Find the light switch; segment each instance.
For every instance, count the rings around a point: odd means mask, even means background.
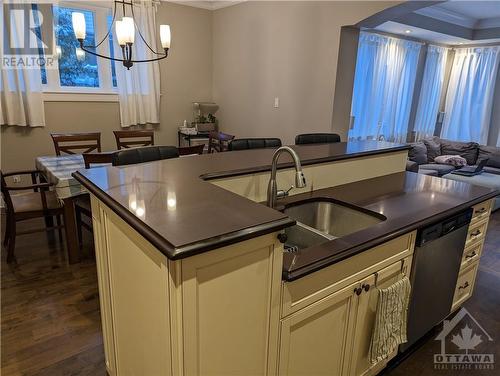
[[[274,100],[274,108],[279,108],[279,97],[275,97]]]

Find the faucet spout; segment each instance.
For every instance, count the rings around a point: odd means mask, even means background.
[[[271,174],[268,186],[267,197],[267,206],[274,208],[276,205],[277,198],[284,197],[288,195],[288,191],[282,191],[277,189],[276,177],[277,173],[277,166],[280,155],[285,152],[291,155],[294,161],[295,169],[295,188],[302,188],[306,186],[306,180],[302,170],[300,159],[295,151],[291,147],[287,146],[283,146],[278,148],[273,155],[271,169]]]

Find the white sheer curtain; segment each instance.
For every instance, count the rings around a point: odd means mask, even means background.
[[[354,118],[353,126],[349,133],[349,139],[353,140],[370,139],[382,139],[399,142],[405,142],[407,138],[408,125],[421,44],[419,43],[370,33],[361,32],[359,40],[351,114]]]
[[[446,63],[448,52],[448,48],[430,45],[427,47],[427,53],[419,100],[415,122],[414,130],[416,133],[416,141],[428,137],[433,136],[435,128],[439,106],[444,80]]]
[[[445,114],[441,137],[461,141],[473,141],[483,144],[487,144],[494,91],[500,57],[500,46],[488,47],[461,48],[456,50],[446,99]]]
[[[160,122],[159,112],[160,106],[160,75],[158,62],[150,63],[135,63],[129,71],[120,63],[116,64],[117,87],[119,95],[121,122],[122,127],[141,124],[156,124]],[[151,0],[138,2],[134,7],[135,18],[139,28],[145,40],[151,45],[152,49],[157,50],[157,36],[159,31],[156,27],[156,22],[155,17],[156,11],[156,7]],[[150,59],[156,57],[147,47],[136,30],[136,35],[135,42],[133,46],[133,55],[135,60]],[[114,38],[115,56],[121,56],[121,49]]]
[[[40,127],[45,126],[44,105],[43,100],[41,74],[38,66],[25,67],[17,65],[15,68],[6,64],[4,58],[10,61],[8,56],[4,55],[3,44],[4,39],[0,32],[1,43],[0,52],[0,61],[4,63],[0,67],[0,124],[4,125]],[[24,15],[22,12],[13,12],[10,18],[11,22],[10,29],[15,45],[21,46],[25,43],[21,39],[24,35],[22,28],[24,24],[23,20],[18,18]],[[0,8],[0,19],[4,21],[3,4]],[[17,55],[15,59],[26,59],[28,55]],[[34,25],[33,13],[31,21]]]

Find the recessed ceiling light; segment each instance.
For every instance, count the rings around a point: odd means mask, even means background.
[[[405,30],[406,35],[407,34],[411,33],[411,30],[407,29],[408,30]]]
[[[463,45],[465,43],[463,42],[459,42],[459,45]]]

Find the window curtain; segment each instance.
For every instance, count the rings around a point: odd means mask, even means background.
[[[446,100],[445,111],[445,117],[441,134],[443,138],[461,141],[473,141],[483,144],[487,144],[491,116],[494,91],[500,57],[500,46],[480,47],[456,49]]]
[[[448,48],[429,45],[427,49],[427,53],[418,105],[416,114],[414,132],[415,130],[417,140],[433,136],[437,119],[444,80],[446,64],[448,52]]]
[[[353,125],[349,133],[349,140],[373,139],[400,142],[406,142],[413,93],[421,44],[416,42],[389,37],[371,33],[361,32],[359,40],[351,114],[353,118]]]
[[[135,63],[129,71],[120,63],[116,64],[117,87],[119,96],[121,123],[122,128],[134,125],[155,124],[160,122],[159,114],[160,104],[160,74],[158,61],[149,63]],[[156,11],[156,5],[150,0],[134,3],[134,11],[137,24],[144,38],[150,45],[152,49],[157,50],[157,38],[159,29],[157,29],[155,17]],[[140,60],[149,59],[157,57],[147,48],[136,29],[136,36],[133,51],[134,60]],[[116,38],[113,38],[114,47],[115,54],[121,54],[121,49],[117,43]]]
[[[41,79],[40,68],[36,66],[27,67],[19,66],[10,68],[3,63],[0,67],[0,125],[41,127],[45,126],[45,121],[43,97],[42,83]],[[24,35],[22,28],[24,24],[23,20],[17,17],[23,17],[23,13],[12,13],[16,16],[10,18],[10,26],[11,36],[17,46],[22,46],[24,41],[20,40]],[[0,35],[1,40],[0,53],[0,61],[4,63],[4,58],[9,59],[13,55],[4,55],[3,44],[3,29]],[[0,5],[0,20],[4,21],[4,7]],[[18,61],[28,55],[18,55],[13,57]],[[31,22],[34,24],[33,14],[30,12]],[[2,30],[4,25],[1,26]]]

